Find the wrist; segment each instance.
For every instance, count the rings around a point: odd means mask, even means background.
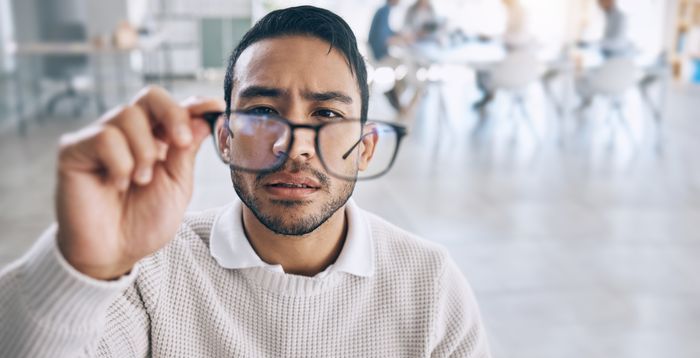
[[[130,273],[136,262],[118,262],[106,264],[97,264],[81,259],[81,255],[76,255],[70,247],[69,240],[65,240],[62,236],[60,229],[57,233],[57,246],[61,255],[69,265],[79,272],[94,279],[106,281],[114,281]],[[93,255],[87,254],[88,258]]]

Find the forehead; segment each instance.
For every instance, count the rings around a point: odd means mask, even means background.
[[[345,91],[354,98],[359,98],[359,88],[347,60],[342,53],[323,40],[309,36],[297,35],[279,37],[261,40],[251,45],[245,49],[238,59],[235,66],[233,95],[235,96],[238,89],[251,85],[259,85],[272,86],[292,89],[296,88],[315,91]]]

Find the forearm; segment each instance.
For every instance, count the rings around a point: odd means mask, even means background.
[[[76,356],[91,346],[96,345],[107,324],[106,315],[109,306],[133,282],[136,275],[135,270],[129,275],[114,281],[98,281],[82,274],[69,265],[57,250],[55,236],[55,226],[47,231],[24,257],[5,268],[0,275],[0,345],[4,355],[15,357],[68,356]]]

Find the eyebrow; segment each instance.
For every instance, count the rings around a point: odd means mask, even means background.
[[[354,102],[351,97],[341,92],[335,91],[329,91],[327,92],[304,92],[302,95],[305,99],[318,102],[335,101],[350,105]]]
[[[245,88],[239,93],[239,97],[249,99],[258,97],[277,98],[289,95],[287,90],[278,88],[261,86],[250,86]],[[343,92],[336,91],[314,92],[306,91],[301,94],[303,98],[311,101],[320,102],[335,101],[350,105],[354,102],[351,97]]]
[[[287,92],[282,90],[278,88],[267,87],[261,86],[249,86],[242,90],[238,95],[242,98],[269,97],[277,98],[287,94]]]

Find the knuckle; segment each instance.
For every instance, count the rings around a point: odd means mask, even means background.
[[[124,106],[120,114],[117,119],[117,123],[119,123],[121,127],[128,128],[132,128],[136,125],[138,127],[142,125],[140,123],[136,123],[133,121],[141,121],[148,120],[141,108],[137,106],[133,105],[128,106]]]
[[[157,151],[155,147],[155,145],[147,145],[139,151],[139,161],[144,163],[149,164],[156,161],[157,157]]]
[[[121,156],[113,162],[110,171],[115,174],[113,175],[126,177],[130,175],[134,168],[134,162],[131,156]]]
[[[126,106],[123,105],[118,105],[101,115],[98,120],[97,123],[107,123],[115,120],[119,117],[122,112],[124,107]]]
[[[128,146],[126,137],[119,128],[111,125],[105,125],[97,134],[94,138],[95,150],[104,153],[128,153]]]
[[[140,111],[136,106],[132,105],[125,105],[127,106],[123,106],[118,116],[119,120],[128,120],[137,117],[142,113]]]
[[[149,103],[157,103],[158,99],[165,98],[169,98],[170,96],[167,91],[163,88],[159,86],[155,85],[149,85],[140,90],[135,99],[134,104],[138,104],[142,106],[148,106]]]
[[[58,149],[58,163],[62,163],[69,159],[74,147],[74,143],[68,139],[67,135],[63,135],[59,140]]]
[[[188,114],[186,110],[182,107],[175,105],[167,108],[164,112],[164,120],[170,122],[180,122],[185,120],[188,118]]]
[[[110,125],[104,125],[96,134],[94,138],[94,142],[99,146],[114,146],[118,139],[118,129]]]
[[[141,91],[139,98],[149,98],[154,96],[158,96],[162,95],[166,93],[165,89],[157,85],[146,85]]]
[[[59,163],[71,160],[76,152],[80,152],[86,145],[89,147],[94,146],[95,138],[99,135],[102,125],[91,125],[78,130],[78,131],[66,133],[61,135],[58,140],[58,158]]]

